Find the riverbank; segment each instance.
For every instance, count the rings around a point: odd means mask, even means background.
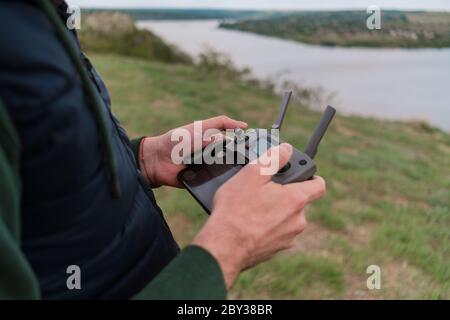
[[[395,48],[450,48],[450,12],[416,12],[383,10],[381,16],[381,30],[369,30],[366,25],[368,14],[363,10],[357,11],[319,11],[295,12],[273,17],[239,20],[230,23],[226,22],[221,23],[221,28],[250,32],[316,45],[347,47]]]

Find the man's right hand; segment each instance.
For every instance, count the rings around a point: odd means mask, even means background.
[[[215,257],[222,269],[227,288],[231,288],[239,273],[243,270],[271,258],[275,253],[293,246],[297,235],[301,233],[306,227],[306,220],[303,208],[310,203],[322,197],[325,193],[325,183],[323,179],[318,177],[306,182],[283,185],[272,182],[272,176],[260,174],[262,166],[259,162],[246,166],[216,192],[212,214],[203,228],[194,240],[193,244],[203,247]],[[292,147],[285,143],[269,150],[268,156],[276,155],[275,148],[279,148],[279,169],[286,165],[292,154]]]

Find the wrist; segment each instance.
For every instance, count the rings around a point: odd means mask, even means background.
[[[155,137],[146,137],[142,139],[140,146],[139,158],[140,168],[142,173],[153,189],[160,186],[156,175],[157,171],[156,166],[158,162],[158,156],[155,150],[158,150],[157,144],[158,142]]]
[[[233,285],[239,274],[246,266],[245,262],[248,256],[248,252],[244,243],[238,233],[233,230],[233,228],[222,223],[215,222],[213,217],[211,217],[204,227],[194,239],[193,244],[201,247],[208,251],[216,260],[221,268],[227,289],[230,289]]]

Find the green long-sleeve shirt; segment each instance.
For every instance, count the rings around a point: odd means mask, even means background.
[[[20,210],[21,183],[19,171],[20,167],[20,142],[15,129],[6,110],[0,100],[0,299],[40,299],[40,294],[37,279],[21,249],[20,244],[21,217]],[[196,246],[188,246],[139,293],[134,298],[139,299],[226,299],[226,292],[222,272],[216,260],[205,250]]]

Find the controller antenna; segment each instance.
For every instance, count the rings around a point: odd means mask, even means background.
[[[318,150],[318,147],[330,124],[332,120],[335,115],[336,111],[332,106],[328,106],[322,116],[317,126],[314,131],[313,135],[312,135],[304,152],[306,154],[313,160]]]
[[[286,113],[292,94],[292,91],[288,91],[286,92],[285,92],[282,103],[281,102],[279,113],[275,123],[272,125],[272,129],[275,129],[280,130]]]

